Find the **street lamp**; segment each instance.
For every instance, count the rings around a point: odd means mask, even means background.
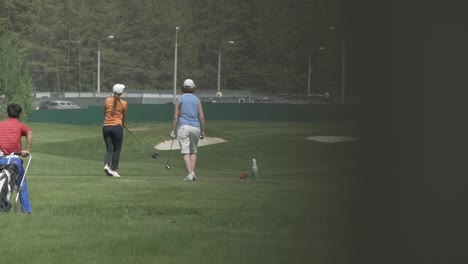
[[[55,57],[56,67],[57,83],[57,87],[59,96],[59,98],[61,93],[60,84],[60,77],[58,65],[58,61],[57,57]]]
[[[312,70],[311,69],[311,59],[309,54],[308,69],[308,90],[307,94],[309,97],[310,93],[310,88],[311,74]],[[310,52],[310,54],[312,54],[317,51],[322,50],[323,50],[326,48],[323,46],[320,47],[315,49]]]
[[[79,45],[79,67],[78,71],[79,77],[79,96],[81,96],[81,40],[76,40],[78,41],[70,41],[73,43],[78,43]]]
[[[175,38],[175,44],[174,61],[174,79],[173,96],[173,104],[177,103],[176,102],[176,95],[177,77],[177,50],[178,46],[177,41],[177,34],[179,27],[176,27]]]
[[[222,94],[220,90],[221,74],[221,48],[223,43],[221,43],[220,47],[219,45],[218,60],[218,72],[217,87],[217,91],[216,96],[221,98]],[[236,43],[235,42],[231,40],[226,43],[232,44]]]
[[[346,45],[344,37],[342,32],[341,51],[341,103],[344,104],[345,104],[345,96],[346,76]],[[336,27],[330,26],[329,29],[332,30],[338,31]]]
[[[100,68],[101,50],[101,44],[102,40],[106,40],[104,39],[100,39],[98,45],[98,56],[97,73],[97,94],[100,94]],[[108,39],[113,39],[114,37],[115,36],[111,35],[106,38]]]

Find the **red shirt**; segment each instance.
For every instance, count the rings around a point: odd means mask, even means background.
[[[25,124],[21,123],[18,119],[14,118],[8,118],[0,122],[0,150],[6,155],[7,155],[13,152],[20,152],[22,149],[21,137],[28,135],[26,134],[31,131]]]

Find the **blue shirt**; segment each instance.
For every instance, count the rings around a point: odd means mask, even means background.
[[[179,113],[178,126],[188,125],[194,127],[201,128],[198,114],[199,104],[199,98],[191,93],[185,93],[180,96],[178,100],[179,105]]]

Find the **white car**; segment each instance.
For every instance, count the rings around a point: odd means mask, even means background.
[[[50,101],[47,108],[50,109],[56,109],[60,110],[67,109],[81,109],[81,107],[69,101],[64,101],[52,100],[54,101]]]

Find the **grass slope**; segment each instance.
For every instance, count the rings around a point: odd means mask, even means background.
[[[358,200],[360,167],[359,155],[365,147],[363,141],[330,144],[308,141],[305,137],[316,135],[359,136],[355,125],[347,123],[242,122],[223,122],[208,122],[207,135],[226,139],[228,142],[200,148],[196,182],[183,182],[185,175],[181,158],[176,150],[171,155],[171,172],[164,168],[169,151],[156,151],[151,147],[169,138],[170,124],[152,123],[128,123],[132,132],[147,148],[149,152],[158,152],[162,156],[157,160],[150,158],[138,143],[125,131],[120,173],[124,177],[117,179],[104,176],[103,167],[104,146],[100,126],[79,126],[35,123],[29,124],[34,131],[33,160],[28,176],[33,215],[9,213],[0,215],[0,221],[7,227],[1,235],[2,241],[9,241],[10,246],[2,249],[2,262],[9,263],[179,263],[348,263],[358,255],[351,245],[359,242]],[[239,180],[239,173],[250,172],[251,158],[256,158],[260,173],[260,179]]]

